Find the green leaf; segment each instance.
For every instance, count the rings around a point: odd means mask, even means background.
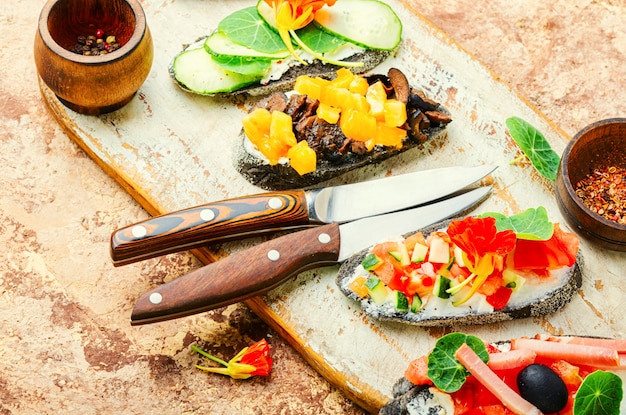
[[[226,36],[234,42],[265,53],[275,53],[285,51],[286,48],[279,34],[270,27],[261,17],[257,11],[256,6],[252,6],[237,11],[224,18],[218,25],[218,30],[223,32]]]
[[[499,232],[506,230],[514,230],[518,239],[535,240],[547,240],[552,237],[554,229],[554,224],[549,221],[547,210],[542,206],[535,208],[530,208],[518,214],[508,217],[500,213],[492,212],[483,213],[478,217],[494,217],[496,220],[496,227]]]
[[[461,363],[455,358],[455,354],[459,347],[465,343],[472,348],[485,363],[488,363],[489,356],[483,341],[476,336],[468,335],[459,332],[455,332],[442,337],[437,341],[433,350],[428,357],[428,377],[432,380],[436,387],[445,392],[451,393],[459,390],[464,383],[469,373]]]
[[[595,371],[586,377],[576,393],[574,403],[574,415],[619,415],[621,401],[623,396],[622,381],[620,377],[614,373],[602,371]]]
[[[265,59],[257,57],[224,56],[212,56],[213,60],[222,67],[227,70],[233,72],[246,75],[258,76],[260,79],[271,67],[271,59]]]
[[[506,124],[510,134],[513,139],[519,146],[539,173],[548,179],[553,181],[555,180],[560,160],[560,156],[554,152],[545,138],[538,130],[527,122],[517,117],[511,117],[506,120]]]
[[[297,35],[302,41],[306,45],[311,49],[319,53],[327,53],[333,51],[346,42],[345,41],[310,24],[297,31]]]

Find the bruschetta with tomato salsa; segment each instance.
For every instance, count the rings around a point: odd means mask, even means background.
[[[432,414],[447,415],[527,415],[548,414],[571,415],[618,415],[620,411],[623,394],[622,377],[625,369],[626,341],[588,337],[536,335],[531,338],[520,338],[489,344],[474,336],[458,332],[454,332],[440,338],[431,352],[410,362],[404,374],[393,387],[393,398],[380,409],[379,415]]]
[[[466,217],[440,223],[412,234],[384,241],[358,254],[344,262],[338,273],[337,284],[346,296],[361,303],[363,311],[374,318],[409,323],[422,326],[441,326],[457,324],[488,324],[499,321],[542,315],[554,312],[569,302],[582,283],[580,267],[582,260],[579,250],[579,240],[576,234],[564,231],[558,224],[550,222],[545,208],[539,207],[509,217],[496,213],[487,213],[477,217]]]

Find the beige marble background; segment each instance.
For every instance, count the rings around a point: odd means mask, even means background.
[[[4,0],[0,9],[0,225],[1,260],[0,265],[0,415],[81,413],[88,414],[359,414],[364,413],[318,375],[290,346],[241,304],[180,321],[167,322],[157,326],[129,327],[128,318],[136,296],[133,281],[168,281],[200,265],[190,254],[176,254],[120,268],[112,267],[107,249],[110,232],[122,225],[147,217],[146,211],[98,168],[62,131],[48,113],[39,93],[32,53],[33,38],[43,0]],[[620,0],[492,1],[479,3],[475,1],[414,0],[416,8],[570,135],[592,122],[604,118],[626,116],[626,2]],[[271,378],[241,381],[205,374],[192,366],[200,360],[187,349],[194,342],[228,359],[246,344],[264,337],[270,342],[275,363]],[[172,332],[187,333],[179,338],[167,335]]]

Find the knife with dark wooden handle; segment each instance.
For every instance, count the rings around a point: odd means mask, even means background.
[[[479,181],[494,170],[494,166],[483,165],[471,167],[448,167],[428,170],[363,182],[303,191],[299,190],[266,193],[229,199],[178,211],[149,219],[117,230],[111,236],[111,255],[114,265],[122,265],[182,250],[205,246],[209,244],[283,230],[336,222],[340,223],[417,206],[446,197]]]
[[[314,225],[309,218],[305,191],[293,191],[271,192],[225,200],[178,211],[146,220],[120,229],[111,235],[111,256],[115,265],[117,266],[207,244],[213,241],[225,241],[275,231]]]
[[[334,223],[285,235],[229,256],[209,265],[211,276],[207,275],[205,268],[200,268],[182,277],[165,284],[156,291],[142,297],[137,301],[130,321],[145,323],[163,320],[164,313],[170,319],[189,315],[241,301],[252,296],[261,295],[278,286],[290,277],[308,269],[338,263],[340,243],[338,224]]]
[[[333,223],[285,235],[233,254],[156,288],[140,297],[131,313],[131,324],[135,325],[162,321],[198,313],[233,303],[262,294],[278,286],[290,277],[311,268],[343,262],[352,255],[386,238],[398,236],[424,227],[462,212],[484,199],[490,193],[490,187],[483,187],[421,207],[362,219],[342,224]]]

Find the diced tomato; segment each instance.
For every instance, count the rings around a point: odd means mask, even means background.
[[[555,269],[564,266],[572,266],[575,262],[579,247],[579,239],[575,234],[564,232],[560,229],[559,225],[555,223],[553,235],[549,240],[545,241],[518,240],[516,246],[514,254],[514,263],[516,269],[524,270],[547,269]]]
[[[450,274],[451,276],[456,278],[463,277],[463,280],[471,275],[471,271],[468,268],[459,266],[455,261],[450,268]]]
[[[578,389],[582,382],[582,380],[579,374],[579,367],[573,365],[563,360],[554,361],[550,366],[553,371],[555,371],[564,382],[570,392]]]
[[[407,380],[416,385],[431,385],[434,383],[427,377],[428,367],[428,357],[429,356],[425,355],[421,357],[413,360],[410,363],[404,374]]]
[[[451,393],[451,397],[454,403],[454,415],[465,415],[473,409],[474,405],[474,396],[476,396],[476,392],[472,384],[464,384],[458,391]]]
[[[408,282],[405,287],[405,294],[410,297],[417,293],[421,298],[429,295],[432,291],[433,282],[433,278],[429,276],[413,273],[410,277]]]
[[[512,294],[512,289],[502,286],[501,286],[492,294],[487,296],[486,300],[489,304],[493,306],[495,310],[499,310],[504,308],[508,303]]]
[[[492,405],[479,407],[478,407],[467,413],[467,415],[507,415],[512,413],[501,404]]]
[[[416,244],[418,243],[424,245],[426,245],[426,241],[421,231],[407,237],[404,241],[405,246],[406,246],[409,251],[413,250]]]
[[[495,270],[491,275],[489,275],[482,285],[478,288],[478,292],[487,296],[489,296],[496,293],[499,288],[503,287],[504,283],[503,278],[501,273]]]

